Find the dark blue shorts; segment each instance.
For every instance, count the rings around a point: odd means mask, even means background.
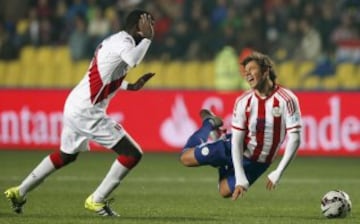
[[[196,147],[195,152],[195,157],[200,165],[210,165],[219,169],[219,179],[221,180],[227,178],[228,183],[231,191],[233,191],[235,187],[235,177],[232,160],[231,153],[231,135],[227,135],[225,139],[221,139],[217,141],[210,143],[206,143]],[[243,165],[246,176],[251,186],[265,171],[266,171],[270,164],[256,162],[244,157],[243,161]]]

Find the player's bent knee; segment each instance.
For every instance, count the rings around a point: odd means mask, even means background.
[[[180,158],[180,162],[185,166],[189,166],[190,165],[189,161],[189,157],[187,153],[185,152],[181,154]]]
[[[143,154],[141,149],[137,147],[130,147],[126,149],[126,151],[125,149],[123,153],[120,153],[120,155],[126,155],[131,156],[137,159],[138,160],[140,160],[142,158]]]
[[[119,155],[117,158],[118,162],[128,169],[131,169],[135,167],[140,161],[142,157],[143,156],[133,157],[135,156],[123,155]]]
[[[78,153],[72,154],[68,154],[61,151],[60,151],[62,159],[64,163],[64,165],[66,165],[73,162],[77,159]]]
[[[232,196],[232,193],[229,187],[226,179],[224,179],[219,182],[219,193],[223,198],[227,198]]]
[[[220,189],[219,191],[220,195],[224,198],[228,198],[232,196],[231,192],[226,191],[228,190]]]
[[[188,150],[183,152],[180,157],[180,161],[183,165],[188,167],[197,166],[198,164],[198,163],[194,155],[194,149],[190,149]]]
[[[140,161],[143,155],[142,151],[139,147],[139,146],[129,139],[130,138],[124,137],[118,144],[113,147],[113,149],[118,155],[117,159],[119,163],[126,167],[126,168],[131,169],[137,165]]]
[[[72,154],[68,154],[61,151],[57,151],[50,154],[50,159],[55,167],[57,169],[62,167],[70,163],[75,161],[78,155],[78,153]]]
[[[143,154],[141,149],[130,137],[126,136],[120,140],[112,149],[113,150],[119,155],[123,155],[132,156],[140,159],[142,157],[142,153]]]

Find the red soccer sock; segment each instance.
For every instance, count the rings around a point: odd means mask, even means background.
[[[140,158],[138,158],[131,156],[123,155],[119,155],[117,158],[118,162],[124,166],[125,167],[129,169],[131,169],[137,165],[140,160]]]
[[[50,159],[52,162],[55,168],[58,169],[62,167],[63,165],[64,167],[64,163],[62,158],[61,155],[60,151],[55,151],[57,152],[54,152],[49,155]]]

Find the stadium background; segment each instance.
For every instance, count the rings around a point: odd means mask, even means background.
[[[130,223],[217,223],[223,219],[232,224],[244,219],[241,214],[235,215],[240,208],[248,215],[247,223],[269,223],[264,221],[269,217],[276,223],[322,223],[318,213],[319,196],[333,188],[342,188],[350,194],[355,205],[360,203],[359,185],[360,127],[360,109],[358,101],[360,97],[360,2],[353,0],[332,0],[316,1],[294,0],[156,0],[152,1],[140,0],[50,0],[10,1],[0,0],[0,151],[3,174],[0,178],[0,187],[4,188],[17,182],[48,151],[58,148],[62,107],[67,93],[83,76],[89,65],[93,50],[102,38],[121,29],[125,14],[134,8],[143,8],[153,13],[156,19],[156,36],[143,63],[129,73],[128,78],[131,82],[145,72],[151,71],[157,74],[140,93],[120,92],[110,106],[109,113],[124,125],[149,155],[129,179],[129,186],[119,193],[127,205],[124,218]],[[239,60],[255,49],[270,55],[275,60],[279,83],[294,90],[300,99],[305,123],[303,143],[299,152],[299,157],[290,168],[279,193],[272,198],[263,194],[262,184],[255,185],[247,200],[234,207],[218,198],[214,184],[216,177],[213,170],[202,169],[194,171],[182,168],[176,160],[185,139],[199,125],[198,110],[206,106],[225,118],[225,125],[229,125],[234,98],[247,88],[240,76]],[[83,185],[76,185],[74,179],[96,186],[112,158],[112,153],[102,153],[93,157],[85,155],[89,161],[74,165],[53,178],[42,189],[50,200],[54,199],[53,190],[60,197],[66,197],[70,190],[65,191],[57,185],[62,182],[72,183],[75,202],[83,200]],[[27,212],[34,215],[19,219],[30,223],[41,223],[42,217],[45,223],[67,223],[67,219],[41,204],[41,199],[37,208],[29,207]],[[72,207],[59,202],[65,213],[78,223],[91,223],[82,214],[81,205]],[[156,203],[159,208],[147,209],[154,204],[145,204],[132,207],[133,200],[144,200],[136,193],[138,185],[142,186],[143,196]],[[184,205],[183,200],[212,205],[194,212]],[[0,204],[0,215],[6,214],[5,223],[18,223],[17,218],[2,212],[7,208],[3,199]],[[346,223],[357,223],[360,212],[355,206],[352,217]],[[94,167],[88,167],[83,164],[101,164],[104,170]],[[269,201],[259,207],[256,202],[266,197]],[[305,190],[293,196],[294,186]],[[198,218],[202,214],[213,214],[212,218],[205,219]],[[270,204],[271,199],[280,201],[279,205]],[[80,218],[71,216],[74,210],[80,214]],[[93,145],[93,149],[103,151],[99,146]],[[285,201],[291,197],[297,204]],[[41,191],[35,191],[34,195],[41,196]],[[184,194],[175,189],[180,186]],[[166,217],[160,214],[164,211],[168,212]],[[45,211],[48,217],[41,215]],[[173,152],[163,154],[157,152]],[[219,215],[220,210],[225,216]]]
[[[256,50],[270,55],[276,63],[279,83],[298,92],[307,124],[303,129],[306,133],[302,150],[306,154],[359,155],[360,128],[359,107],[354,107],[353,99],[359,99],[360,79],[360,3],[356,1],[306,1],[296,0],[240,1],[210,0],[206,1],[170,0],[145,1],[137,0],[113,0],[101,1],[67,0],[51,1],[45,0],[15,1],[1,1],[0,52],[0,78],[1,94],[0,127],[0,148],[56,148],[58,143],[58,126],[41,122],[41,115],[46,120],[51,119],[51,114],[60,114],[67,92],[79,81],[86,71],[94,49],[104,37],[121,29],[126,14],[133,8],[143,8],[151,12],[156,18],[156,36],[144,62],[130,72],[128,80],[133,81],[146,72],[152,71],[157,74],[148,84],[145,91],[136,94],[120,93],[110,110],[139,141],[146,151],[178,151],[186,139],[199,124],[197,113],[201,107],[209,107],[224,118],[230,115],[234,98],[247,88],[240,74],[239,61],[251,51]],[[144,116],[154,118],[155,122],[139,119]],[[131,101],[138,102],[131,108]],[[164,136],[163,132],[174,136]]]

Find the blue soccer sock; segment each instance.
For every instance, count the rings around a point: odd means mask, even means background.
[[[213,128],[208,118],[205,120],[204,120],[201,127],[190,136],[187,142],[184,147],[184,150],[194,147],[203,143],[207,141],[208,139],[209,134],[213,129]]]

